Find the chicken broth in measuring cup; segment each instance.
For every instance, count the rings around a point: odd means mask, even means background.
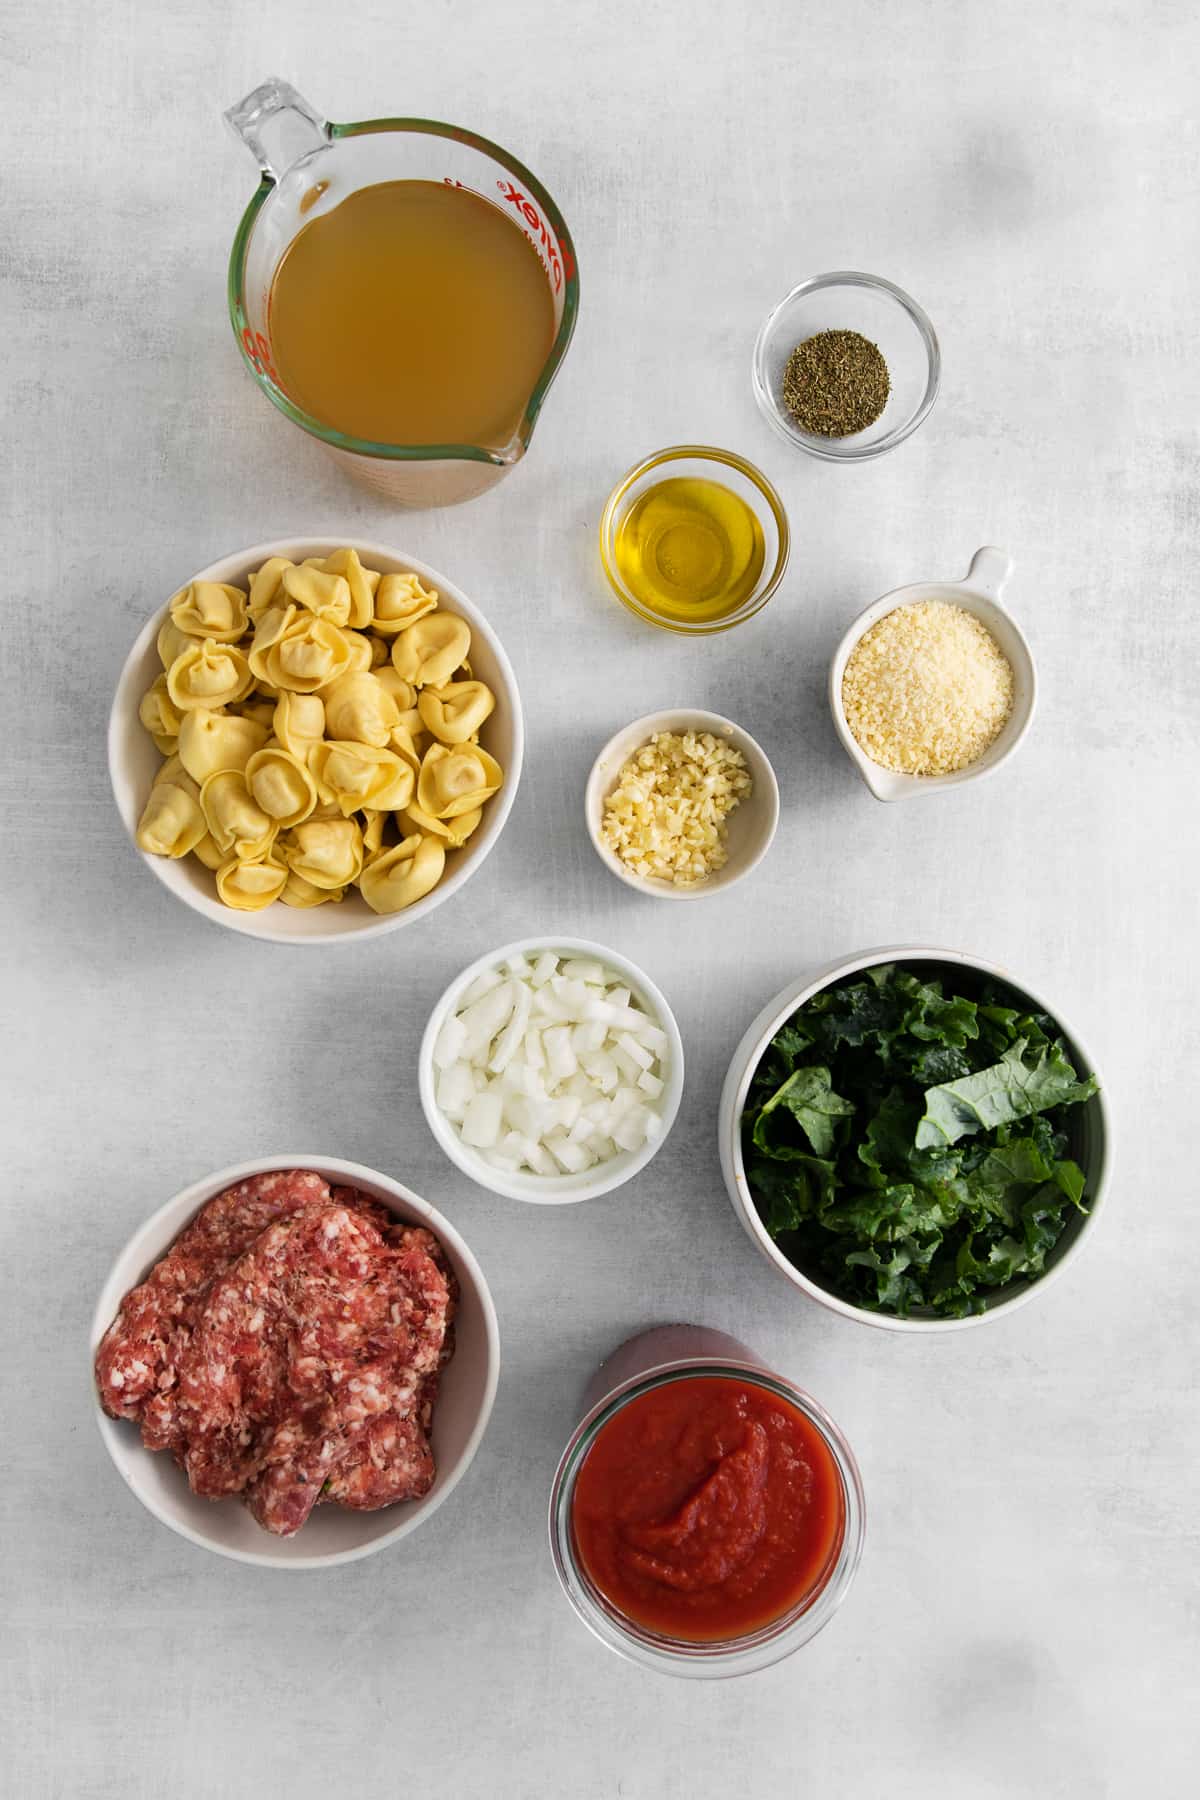
[[[274,275],[269,301],[270,343],[280,385],[298,408],[346,436],[392,445],[457,444],[502,448],[513,438],[555,339],[554,299],[537,252],[518,226],[498,207],[463,187],[428,180],[402,179],[365,186],[302,227],[288,247]]]

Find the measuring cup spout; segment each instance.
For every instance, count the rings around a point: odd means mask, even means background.
[[[298,161],[330,143],[330,125],[289,83],[271,77],[223,114],[230,128],[256,158],[264,178],[277,183]]]

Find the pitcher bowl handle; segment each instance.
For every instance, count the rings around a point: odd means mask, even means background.
[[[291,167],[303,158],[330,143],[330,126],[290,83],[278,78],[269,78],[223,114],[231,130],[247,147],[258,163],[263,177],[277,184]]]

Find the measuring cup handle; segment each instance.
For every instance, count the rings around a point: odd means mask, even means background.
[[[330,142],[330,126],[289,83],[272,77],[225,112],[224,117],[230,128],[255,156],[264,177],[277,183],[298,160]]]

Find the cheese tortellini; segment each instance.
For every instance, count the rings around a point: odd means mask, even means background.
[[[365,570],[354,548],[343,548],[325,559],[323,567],[327,574],[339,576],[346,581],[350,594],[350,607],[347,624],[355,630],[364,630],[372,625],[375,609],[375,599],[381,580],[380,572]]]
[[[293,827],[308,817],[318,802],[316,784],[305,763],[277,744],[268,744],[251,756],[244,769],[247,786],[256,804],[282,829]]]
[[[374,671],[376,678],[392,696],[401,714],[415,709],[417,700],[417,690],[408,682],[401,677],[389,660],[381,666],[377,666]]]
[[[401,910],[430,892],[441,878],[445,864],[445,846],[433,837],[414,836],[402,840],[400,844],[371,858],[364,868],[360,881],[363,896],[374,911],[384,914]]]
[[[272,723],[275,736],[285,749],[299,760],[306,761],[310,750],[325,734],[325,705],[319,695],[303,695],[285,691],[280,694],[274,705]]]
[[[369,671],[372,667],[375,644],[365,634],[345,628],[342,634],[350,650],[350,660],[347,668],[349,673]]]
[[[157,636],[157,651],[165,674],[179,655],[190,646],[194,640],[180,630],[171,617],[168,611]]]
[[[165,672],[158,676],[144,695],[139,705],[139,720],[153,738],[157,747],[164,756],[171,756],[176,750],[183,715],[176,709],[167,691]]]
[[[192,640],[171,665],[166,676],[167,692],[175,708],[181,712],[201,707],[213,710],[235,703],[249,693],[253,680],[246,656],[237,646],[208,639]]]
[[[248,718],[198,707],[182,716],[178,734],[178,753],[183,767],[196,783],[201,784],[211,775],[222,770],[244,770],[251,757],[266,743],[269,733],[265,727]]]
[[[260,859],[271,848],[279,828],[277,822],[259,806],[251,792],[244,771],[222,770],[210,775],[200,787],[200,802],[207,825],[207,829],[218,849],[224,856],[249,861]]]
[[[273,729],[277,697],[255,694],[227,709],[231,714],[255,721],[269,736]]]
[[[256,626],[263,614],[277,603],[281,590],[283,572],[294,566],[287,558],[271,557],[260,568],[249,577],[249,588],[247,612],[252,623]]]
[[[494,708],[494,696],[484,683],[474,680],[447,683],[437,687],[426,687],[420,692],[417,703],[420,719],[429,733],[441,743],[453,745],[465,744],[476,737],[480,728]]]
[[[392,751],[351,740],[335,741],[326,740],[314,747],[309,762],[322,798],[335,801],[346,816],[364,808],[376,811],[398,810],[407,804],[413,793],[415,777],[412,767]]]
[[[235,858],[222,864],[216,875],[217,891],[224,904],[239,911],[260,911],[281,896],[289,877],[288,866],[275,860],[269,852],[260,858],[244,861]]]
[[[431,614],[404,629],[395,640],[392,650],[392,662],[398,674],[416,688],[445,683],[465,661],[470,649],[470,631],[465,621],[452,614]]]
[[[327,732],[331,738],[354,740],[381,748],[387,746],[392,730],[399,724],[400,710],[394,697],[377,677],[368,671],[359,671],[345,675],[329,686],[324,699]]]
[[[327,891],[340,890],[357,881],[362,872],[364,857],[362,829],[356,819],[341,817],[334,819],[308,820],[289,832],[281,843],[281,853],[292,872],[313,886]]]
[[[346,892],[345,887],[330,889],[317,886],[289,867],[287,879],[278,897],[284,904],[301,909],[308,909],[330,902],[341,902]]]
[[[293,567],[284,570],[281,580],[281,587],[288,600],[335,626],[346,626],[350,623],[351,600],[349,585],[343,577],[312,566]]]
[[[423,757],[417,788],[418,805],[434,818],[451,819],[478,809],[499,790],[503,777],[498,764],[478,745],[466,745],[456,749],[435,742]]]
[[[285,625],[279,636],[266,651],[262,664],[262,679],[278,689],[301,693],[315,693],[349,670],[354,652],[350,640],[336,625],[303,609],[290,609],[296,614]]]
[[[188,636],[230,643],[235,642],[244,635],[247,624],[247,596],[243,591],[228,585],[196,580],[178,593],[169,604],[169,618],[179,631]]]
[[[136,841],[139,847],[149,853],[174,859],[183,857],[196,847],[206,835],[208,827],[195,783],[180,769],[155,782],[137,828]]]
[[[383,637],[393,637],[437,608],[439,599],[438,591],[424,586],[415,574],[387,574],[380,581],[375,597],[374,628]]]
[[[243,586],[198,580],[173,595],[160,623],[156,644],[162,671],[139,702],[139,719],[164,758],[135,833],[138,846],[150,854],[179,859],[192,853],[211,874],[220,900],[238,911],[258,911],[275,903],[301,908],[341,902],[355,891],[375,913],[394,914],[433,891],[452,856],[467,843],[503,782],[503,771],[478,739],[495,707],[495,695],[470,667],[471,631],[465,620],[441,607],[439,593],[413,572],[370,570],[350,546],[299,562],[274,555],[248,575]]]
[[[411,801],[399,816],[400,827],[407,834],[432,835],[443,839],[450,848],[461,848],[482,821],[483,811],[481,807],[452,818],[440,819],[427,814],[415,802]]]

